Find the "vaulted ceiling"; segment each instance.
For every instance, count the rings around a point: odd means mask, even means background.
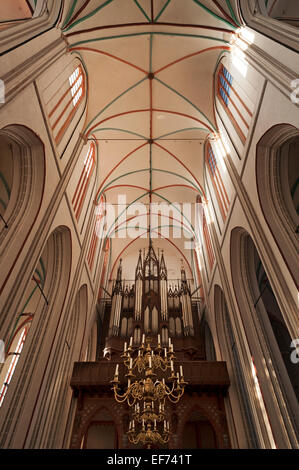
[[[188,202],[195,203],[197,195],[202,193],[203,188],[204,142],[208,135],[216,131],[214,108],[214,72],[220,56],[229,49],[229,40],[238,27],[233,1],[225,0],[106,0],[73,0],[66,17],[63,32],[67,39],[70,51],[81,55],[88,75],[88,108],[84,134],[86,138],[97,139],[99,147],[99,172],[98,199],[103,193],[110,204],[117,204],[119,195],[125,195],[127,206],[135,201],[144,204],[149,212],[149,202],[179,203]],[[174,238],[171,227],[169,235],[154,241],[154,246],[164,249],[169,270],[169,277],[176,276],[181,257],[192,270],[193,260],[192,250],[185,247],[186,238]],[[124,277],[132,279],[139,249],[147,246],[148,241],[136,234],[137,238],[113,238],[111,268],[115,265],[120,256],[133,262],[124,264]],[[168,225],[189,224],[175,209],[172,219],[160,219],[159,226],[151,227],[154,236]],[[139,220],[145,234],[149,227],[149,221]],[[128,225],[132,227],[138,222],[130,213]],[[124,237],[123,225],[119,225],[116,235]],[[112,229],[120,224],[119,218]]]

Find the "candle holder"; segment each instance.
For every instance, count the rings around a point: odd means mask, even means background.
[[[171,434],[169,423],[166,419],[165,408],[166,399],[173,403],[177,403],[183,395],[185,387],[187,383],[184,379],[182,366],[180,366],[180,372],[174,372],[174,363],[175,357],[172,344],[170,340],[167,348],[161,348],[160,338],[158,334],[158,345],[155,349],[151,347],[151,338],[146,338],[143,334],[141,346],[134,349],[132,346],[133,337],[130,340],[129,348],[125,342],[124,346],[124,351],[122,355],[124,366],[129,370],[125,375],[128,379],[127,387],[125,393],[120,393],[120,383],[118,379],[119,366],[117,363],[114,378],[112,382],[115,400],[119,403],[127,402],[130,408],[134,407],[132,413],[132,418],[129,425],[128,436],[130,442],[136,445],[140,443],[145,445],[149,448],[153,445],[168,443]],[[170,368],[170,374],[166,383],[165,379],[159,379],[157,373],[159,372],[167,372]]]

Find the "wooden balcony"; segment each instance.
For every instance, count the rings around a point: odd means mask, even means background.
[[[185,361],[176,363],[178,369],[178,365],[183,365],[184,377],[188,384],[187,389],[191,390],[195,389],[198,391],[218,391],[226,392],[230,384],[226,364],[225,362],[215,361]],[[71,382],[71,386],[75,392],[84,391],[108,390],[112,387],[110,382],[114,377],[115,368],[117,363],[116,361],[101,361],[97,362],[75,362]],[[124,375],[125,369],[120,363],[119,372],[119,380],[124,386],[127,381]],[[167,378],[169,374],[158,373],[159,377]]]

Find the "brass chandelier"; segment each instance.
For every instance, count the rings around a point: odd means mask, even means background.
[[[156,348],[151,347],[152,338],[146,337],[143,334],[141,346],[133,349],[133,337],[130,338],[129,348],[124,342],[124,351],[122,355],[124,365],[127,369],[125,376],[128,379],[126,391],[121,393],[119,377],[119,364],[116,365],[114,378],[111,382],[113,385],[114,397],[118,403],[124,403],[126,400],[128,404],[132,409],[132,415],[127,434],[130,442],[136,445],[139,444],[145,445],[149,448],[153,445],[162,445],[168,443],[171,433],[169,423],[166,419],[165,408],[165,404],[166,398],[173,403],[177,403],[184,393],[184,389],[187,384],[184,379],[182,366],[180,366],[180,373],[174,371],[174,361],[175,357],[172,344],[170,339],[167,347],[162,348],[161,344],[160,335],[158,335],[158,344]],[[170,377],[159,379],[154,371],[160,370],[165,373],[170,369]]]

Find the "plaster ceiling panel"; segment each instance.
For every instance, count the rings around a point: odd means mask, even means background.
[[[161,80],[165,84],[164,87],[169,86],[174,90],[173,93],[181,94],[181,100],[188,100],[188,103],[208,118],[209,125],[214,124],[213,103],[213,86],[214,78],[213,76],[217,59],[222,50],[216,49],[188,59],[177,64],[161,72],[157,78]],[[198,118],[203,119],[203,116],[199,114]]]
[[[93,124],[91,128],[95,126],[95,128],[108,128],[118,129],[125,130],[129,130],[143,136],[148,136],[149,132],[149,125],[150,121],[149,112],[146,110],[141,109],[141,110],[126,111],[120,115],[114,116],[109,116],[104,119],[100,117],[100,119]]]
[[[110,30],[108,34],[109,39],[106,38],[104,32],[100,32],[100,35],[93,33],[88,35],[84,34],[81,34],[75,37],[68,38],[71,47],[75,47],[83,53],[81,54],[87,54],[86,48],[98,50],[103,55],[108,54],[107,56],[111,62],[121,63],[121,61],[127,61],[126,66],[133,69],[141,74],[139,78],[142,78],[142,74],[148,72],[150,44],[150,38],[149,34],[142,35],[134,34],[131,28],[126,28],[124,32],[123,29],[119,35],[114,31],[113,35]],[[133,35],[128,37],[123,37],[122,33],[128,33]],[[142,70],[138,72],[138,66]]]
[[[212,126],[206,116],[201,110],[201,108],[192,103],[186,95],[186,91],[184,96],[181,91],[177,92],[175,88],[169,89],[169,84],[164,85],[156,80],[154,80],[153,87],[153,108],[162,111],[154,113],[154,135],[158,136],[162,134],[159,132],[160,126],[159,114],[163,115],[163,110],[171,111],[178,114],[172,114],[172,116],[177,116],[179,120],[182,114],[185,120],[184,115],[193,119],[193,127],[197,126],[203,128],[207,127],[207,133],[213,131]],[[170,133],[173,129],[168,129]],[[167,121],[170,119],[167,116]],[[207,94],[208,90],[206,90]]]
[[[200,129],[204,128],[202,123],[198,117],[194,116],[189,117],[181,114],[180,108],[172,109],[169,107],[165,110],[154,112],[154,123],[153,127],[154,133],[153,132],[154,137],[157,137],[182,130],[183,129],[194,129],[192,128]],[[205,133],[206,136],[209,132],[207,129]],[[194,109],[194,115],[196,115],[196,111]]]
[[[91,0],[86,5],[84,9],[76,19],[71,26],[67,27],[67,32],[71,32],[86,29],[105,26],[141,22],[147,21],[142,12],[132,0]]]
[[[176,23],[193,24],[201,24],[211,26],[219,26],[219,22],[212,13],[216,13],[215,5],[213,4],[212,0],[203,0],[199,1],[195,0],[184,0],[184,8],[182,9],[182,0],[171,0],[171,1],[160,17],[159,21]],[[199,5],[201,4],[207,8],[211,10],[211,12],[209,12],[204,8]],[[218,14],[220,13],[218,10]]]
[[[100,174],[100,183],[110,174],[108,181],[116,178],[125,173],[149,166],[149,147],[147,143],[144,147],[138,149],[139,145],[137,147],[135,142],[127,141],[119,145],[119,142],[115,141],[110,141],[106,142],[102,142],[99,148]]]
[[[160,29],[168,34],[154,34],[152,42],[152,57],[153,71],[156,72],[168,65],[191,54],[195,54],[201,50],[206,48],[225,45],[223,38],[223,33],[215,31],[201,30],[188,30],[181,28],[175,28],[175,32],[171,29],[166,29],[161,27]]]

